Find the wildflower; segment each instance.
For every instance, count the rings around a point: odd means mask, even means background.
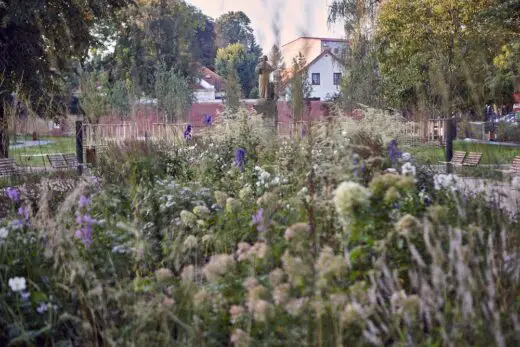
[[[288,313],[292,316],[295,317],[299,316],[302,312],[305,306],[306,306],[307,300],[306,298],[299,298],[297,299],[293,299],[288,302],[285,308]]]
[[[252,216],[252,219],[253,225],[256,225],[257,229],[258,232],[262,232],[266,231],[266,228],[264,224],[264,217],[263,212],[264,214],[264,209],[262,208],[260,208],[255,215]]]
[[[310,230],[310,228],[308,224],[304,223],[297,223],[287,228],[284,234],[284,238],[288,241],[296,237],[301,238],[306,238],[306,236]]]
[[[254,277],[248,277],[243,283],[244,288],[251,290],[259,285],[259,284],[258,280]]]
[[[206,126],[211,126],[212,124],[212,116],[210,115],[204,115],[204,117],[203,121]]]
[[[48,309],[50,305],[50,304],[41,302],[43,303],[40,303],[36,309],[36,310],[38,314],[42,314],[46,312]]]
[[[249,200],[253,198],[254,197],[254,193],[251,187],[247,186],[240,190],[239,194],[239,198],[242,200]]]
[[[398,232],[404,235],[408,234],[410,232],[418,227],[420,223],[418,219],[413,216],[409,214],[407,214],[401,218],[397,223],[396,228]]]
[[[237,253],[237,260],[240,262],[247,260],[248,258],[250,247],[249,243],[241,242],[238,244]]]
[[[397,140],[395,139],[393,139],[390,143],[388,147],[389,157],[392,162],[392,164],[395,164],[400,157],[401,159],[402,154],[403,153],[399,150]]]
[[[189,227],[193,227],[195,226],[197,221],[197,217],[192,213],[186,210],[182,210],[180,214],[180,219],[184,226]]]
[[[231,318],[231,323],[234,324],[242,317],[245,311],[245,310],[242,306],[232,305],[229,312],[230,312]]]
[[[274,310],[272,304],[264,300],[258,300],[254,302],[253,311],[254,319],[259,322],[264,322],[268,320],[274,313]]]
[[[228,198],[226,201],[226,211],[229,213],[237,212],[240,209],[241,205],[240,201],[236,199],[232,198]]]
[[[0,239],[4,239],[7,238],[7,237],[9,233],[8,229],[4,227],[3,227],[1,228],[0,229]]]
[[[87,208],[90,203],[90,201],[86,196],[82,195],[81,197],[80,195],[79,206],[81,208]]]
[[[201,218],[205,218],[209,217],[211,213],[209,209],[205,206],[197,206],[193,209],[193,213],[197,216]]]
[[[273,295],[273,299],[276,305],[280,306],[286,303],[290,296],[290,285],[287,283],[279,285],[278,285],[274,288]]]
[[[23,221],[28,221],[29,219],[29,209],[25,207],[21,207],[18,209],[18,213],[19,217],[21,217]]]
[[[24,302],[28,301],[29,298],[31,294],[29,293],[31,292],[28,292],[22,291],[20,294],[21,297]]]
[[[240,169],[240,171],[244,171],[245,163],[246,152],[245,149],[241,148],[237,148],[235,152],[234,166]]]
[[[9,199],[13,202],[18,202],[20,197],[20,195],[17,189],[12,187],[8,187],[6,190],[6,194]]]
[[[268,277],[271,284],[272,285],[274,286],[279,284],[283,282],[284,277],[284,273],[282,269],[278,268],[269,273]]]
[[[83,242],[86,247],[90,247],[92,244],[92,228],[88,226],[83,227],[83,228],[76,230],[75,235],[75,237],[79,239]]]
[[[212,282],[216,282],[222,278],[225,274],[233,270],[235,265],[235,261],[234,261],[233,257],[227,254],[221,254],[217,255],[213,255],[210,259],[209,263],[204,267],[204,274],[208,280],[208,281]]]
[[[184,240],[183,244],[183,248],[185,252],[186,251],[192,250],[197,248],[198,241],[196,236],[190,235]]]
[[[20,292],[25,290],[26,288],[26,279],[22,277],[15,277],[9,279],[8,284],[12,291],[16,292]]]
[[[336,210],[340,217],[345,221],[349,219],[353,212],[357,209],[365,207],[369,205],[370,192],[363,186],[357,183],[353,182],[342,182],[335,192],[334,201],[336,208]]]
[[[243,330],[239,329],[235,329],[232,334],[230,340],[230,342],[234,345],[238,347],[244,347],[249,345],[249,336]]]
[[[402,175],[407,176],[415,176],[416,174],[416,169],[409,161],[402,166],[401,170]]]
[[[215,191],[214,195],[216,201],[219,206],[224,207],[228,198],[228,196],[226,193],[219,191]]]
[[[186,140],[190,140],[192,137],[192,126],[191,124],[187,124],[185,128],[184,135],[184,139]]]
[[[448,188],[452,190],[452,191],[456,191],[457,189],[457,184],[459,180],[457,175],[452,174],[439,174],[434,176],[434,188],[437,190],[448,189]]]
[[[336,275],[339,276],[345,269],[345,264],[343,260],[342,256],[335,256],[333,250],[329,247],[325,247],[320,253],[319,257],[314,266],[319,276],[323,279],[332,275]]]
[[[195,268],[193,265],[189,265],[185,267],[184,267],[182,272],[181,275],[182,281],[186,283],[194,282],[196,271],[195,273]]]
[[[401,158],[404,162],[408,162],[411,161],[412,157],[410,153],[406,152],[404,154],[403,152]]]
[[[269,248],[266,243],[262,242],[258,242],[253,245],[253,246],[248,252],[250,256],[260,259],[264,259],[267,254],[269,250]]]

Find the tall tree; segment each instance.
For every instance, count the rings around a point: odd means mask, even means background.
[[[176,121],[181,120],[184,116],[186,110],[191,106],[193,99],[193,93],[189,85],[189,81],[180,73],[172,69],[168,70],[164,65],[157,71],[157,75],[155,81],[155,94],[157,98],[159,107],[164,112],[165,118],[165,122]]]
[[[293,118],[294,124],[298,119],[302,120],[305,107],[305,101],[311,96],[313,88],[309,79],[308,74],[307,64],[304,55],[300,52],[298,56],[293,59],[292,71],[293,75],[290,81],[289,102],[292,108]]]
[[[50,100],[63,100],[62,98],[50,97],[63,94],[60,72],[70,70],[70,58],[84,59],[87,55],[89,48],[98,42],[91,30],[95,23],[99,23],[112,18],[117,11],[132,2],[131,0],[104,0],[78,1],[42,0],[40,1],[4,1],[0,7],[0,18],[2,25],[0,29],[0,70],[3,75],[0,91],[0,157],[7,157],[9,140],[4,105],[9,95],[15,91],[26,96],[39,115],[54,114],[59,110],[64,111],[66,107],[46,107]]]
[[[256,87],[258,82],[257,76],[255,73],[255,69],[258,62],[258,57],[254,54],[247,51],[247,48],[242,44],[236,43],[220,49],[217,51],[217,55],[215,63],[216,72],[223,76],[228,76],[230,67],[234,67],[238,75],[242,91],[246,97],[250,97],[252,90]]]
[[[282,53],[278,45],[274,44],[271,49],[269,56],[269,61],[272,67],[275,69],[273,73],[273,78],[275,93],[276,96],[280,95],[282,87],[282,73],[285,69],[285,65]]]
[[[478,107],[485,102],[487,93],[485,88],[486,72],[493,56],[500,44],[493,35],[488,35],[488,31],[483,25],[480,15],[494,2],[487,0],[477,0],[469,2],[462,0],[451,1],[433,0],[396,0],[383,3],[379,15],[377,36],[381,47],[379,55],[386,99],[394,106],[409,107],[420,107],[427,110],[430,114],[435,113],[445,115]]]
[[[225,91],[226,92],[225,99],[226,107],[232,111],[231,114],[239,108],[240,104],[240,100],[242,93],[239,77],[236,69],[233,62],[229,60],[225,78],[226,78]]]

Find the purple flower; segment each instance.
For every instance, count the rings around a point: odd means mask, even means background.
[[[92,229],[90,226],[86,226],[82,228],[77,230],[76,229],[75,236],[76,238],[80,239],[87,248],[89,248],[92,244]]]
[[[22,220],[28,221],[29,219],[29,209],[25,207],[20,207],[18,211],[18,215],[24,219]]]
[[[186,140],[190,140],[192,137],[192,126],[191,124],[187,124],[184,133],[184,137]]]
[[[266,229],[264,221],[264,209],[262,208],[260,208],[255,215],[252,216],[252,222],[254,223],[252,224],[257,226],[257,230],[258,232],[262,232],[266,231]]]
[[[38,307],[36,309],[37,313],[42,314],[46,312],[48,308],[49,305],[45,303],[40,303]]]
[[[20,294],[22,299],[24,302],[28,301],[28,300],[30,296],[30,292],[21,292]]]
[[[210,115],[204,115],[204,119],[203,121],[206,126],[211,126],[212,124],[212,116]]]
[[[86,196],[82,195],[80,198],[79,203],[79,207],[82,208],[87,208],[90,203],[90,201]]]
[[[18,202],[20,197],[17,189],[12,187],[8,187],[6,190],[6,194],[9,199],[13,202]]]
[[[246,152],[245,149],[241,148],[237,148],[235,152],[234,166],[238,168],[242,171],[244,171],[245,161]]]
[[[389,157],[392,162],[393,165],[401,158],[402,154],[403,153],[399,150],[397,140],[395,139],[393,139],[390,143],[388,147]]]

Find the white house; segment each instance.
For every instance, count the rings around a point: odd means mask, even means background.
[[[290,96],[290,79],[295,73],[292,69],[292,61],[301,53],[305,57],[306,65],[302,70],[306,70],[312,86],[312,91],[310,99],[317,100],[327,100],[331,98],[339,92],[342,78],[345,70],[341,57],[346,55],[349,43],[345,40],[309,37],[302,37],[282,46],[282,52],[286,69],[283,73],[282,84],[285,86],[283,95],[287,100]]]
[[[199,67],[199,77],[195,86],[194,87],[194,94],[195,102],[197,103],[210,102],[208,101],[220,100],[223,98],[224,94],[223,88],[225,83],[222,77],[209,69],[205,67]]]

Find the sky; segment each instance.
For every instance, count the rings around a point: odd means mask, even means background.
[[[267,53],[274,44],[282,45],[302,36],[310,36],[340,38],[344,37],[344,31],[341,25],[335,25],[330,28],[327,22],[328,5],[332,0],[189,0],[187,1],[198,7],[207,15],[216,19],[222,14],[231,11],[242,11],[250,18],[259,44]]]

